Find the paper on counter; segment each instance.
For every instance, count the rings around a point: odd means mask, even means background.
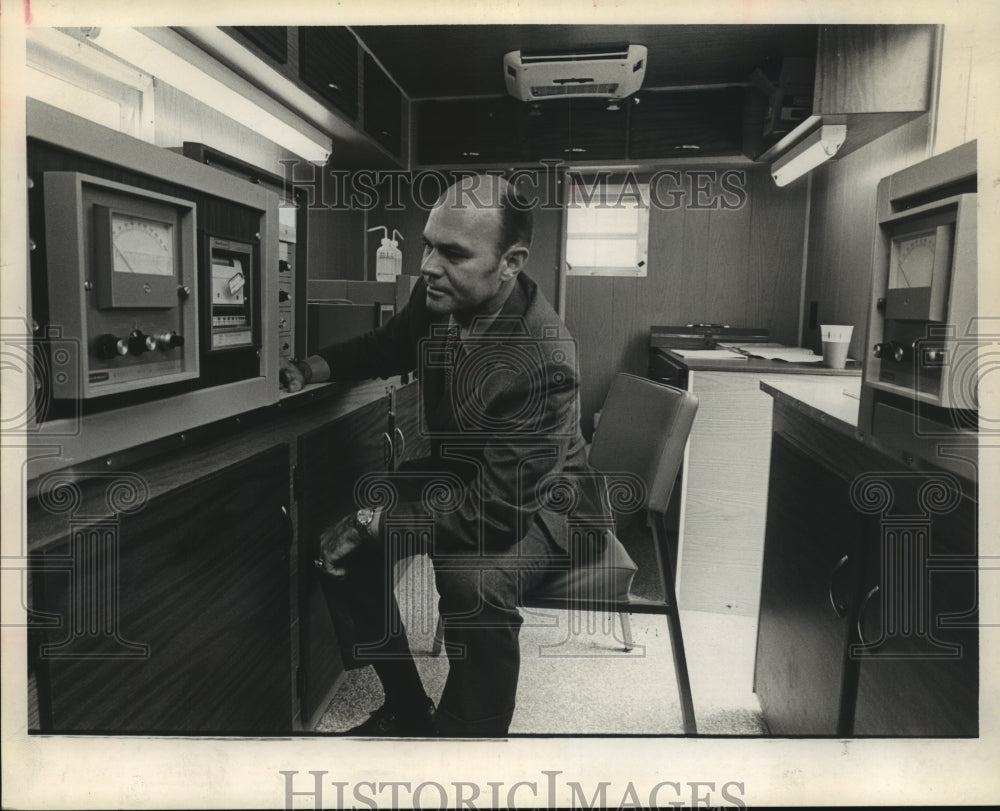
[[[745,360],[746,356],[737,352],[726,349],[679,349],[673,348],[669,351],[686,359],[715,360]]]
[[[822,363],[823,357],[806,348],[801,348],[785,347],[787,348],[745,349],[752,356],[770,360],[777,360],[786,362],[803,363]]]

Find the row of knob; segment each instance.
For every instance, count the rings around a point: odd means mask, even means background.
[[[141,330],[135,329],[125,339],[109,333],[98,336],[96,343],[96,353],[102,359],[107,360],[130,354],[136,356],[153,350],[167,351],[184,345],[184,336],[174,332],[164,332],[154,336],[144,334]]]
[[[907,347],[895,341],[876,343],[873,347],[873,355],[877,358],[891,359],[897,362],[902,362],[908,358],[909,353]],[[945,349],[925,349],[923,353],[923,359],[925,363],[934,364],[943,363],[945,356]]]

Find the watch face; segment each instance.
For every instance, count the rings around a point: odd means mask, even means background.
[[[115,272],[164,276],[173,276],[175,272],[172,226],[173,224],[116,212],[111,217],[113,268]]]

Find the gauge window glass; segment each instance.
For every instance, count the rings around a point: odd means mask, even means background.
[[[897,240],[894,244],[893,261],[889,282],[889,289],[919,288],[930,287],[932,283],[936,248],[936,235],[933,231],[928,233]]]
[[[174,276],[175,270],[173,244],[173,224],[127,214],[115,213],[112,218],[113,265],[115,271],[120,273],[141,274],[160,276]]]

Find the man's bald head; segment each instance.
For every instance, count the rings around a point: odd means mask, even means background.
[[[530,249],[533,230],[533,218],[528,204],[516,191],[513,185],[498,175],[476,174],[465,176],[448,187],[434,206],[447,206],[455,208],[497,209],[500,220],[496,249],[498,257],[514,245]]]

